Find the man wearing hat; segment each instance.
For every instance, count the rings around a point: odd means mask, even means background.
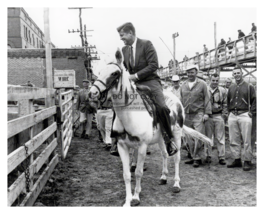
[[[227,165],[228,168],[242,167],[241,157],[244,161],[243,170],[248,172],[251,168],[252,153],[251,142],[252,116],[252,114],[256,115],[256,96],[254,87],[248,83],[243,80],[243,73],[240,67],[235,67],[233,70],[233,76],[235,79],[235,84],[231,85],[228,91],[227,100],[229,115],[228,119],[229,131],[230,148],[233,155],[235,159],[231,164]],[[240,148],[242,144],[244,148]]]
[[[206,83],[202,79],[197,78],[197,74],[199,70],[198,65],[189,65],[186,69],[188,80],[184,82],[180,89],[181,99],[183,106],[185,110],[185,125],[198,131],[203,134],[205,134],[205,127],[204,123],[212,112],[211,107],[208,90]],[[192,159],[185,162],[187,164],[193,164],[193,167],[198,167],[201,163],[201,158],[199,154],[200,150],[201,150],[202,146],[200,141],[196,141],[194,145],[193,141],[190,138],[187,143],[188,145],[189,151],[192,157]]]
[[[125,46],[121,49],[124,57],[124,65],[126,69],[130,74],[129,79],[133,81],[137,84],[148,86],[151,90],[153,95],[153,100],[157,108],[160,123],[163,131],[162,132],[167,151],[169,156],[174,155],[178,150],[175,143],[173,141],[173,135],[171,129],[171,123],[169,114],[170,112],[169,108],[166,105],[162,89],[161,82],[160,78],[157,73],[159,67],[158,62],[158,57],[155,49],[152,43],[148,40],[144,40],[136,37],[136,31],[132,23],[129,22],[124,24],[117,28],[120,38],[124,42]]]
[[[238,30],[238,39],[245,36],[245,34],[240,30]]]
[[[255,24],[253,22],[252,25],[251,32],[256,32],[257,30],[257,28]]]
[[[172,79],[173,85],[173,86],[172,90],[171,90],[174,95],[175,95],[180,99],[181,99],[180,90],[180,80],[178,75],[173,75]]]
[[[92,124],[93,113],[95,113],[97,108],[98,101],[96,100],[87,100],[87,95],[89,91],[89,85],[90,83],[88,79],[84,79],[83,82],[83,86],[84,88],[79,91],[77,98],[76,109],[80,111],[80,122],[82,125],[82,130],[81,138],[89,139],[89,136],[91,132]]]
[[[208,49],[204,43],[203,47],[204,46],[203,52],[206,53],[205,56],[206,58],[208,55],[209,54],[205,52],[208,52]]]

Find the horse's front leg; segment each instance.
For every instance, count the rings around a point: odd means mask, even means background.
[[[136,184],[135,191],[133,197],[132,203],[131,204],[132,206],[136,206],[140,204],[140,200],[139,195],[141,191],[141,181],[143,174],[143,168],[145,160],[146,154],[147,146],[144,142],[138,149],[138,157],[136,171],[135,170]]]
[[[158,144],[161,151],[163,161],[162,168],[162,174],[160,180],[159,185],[163,185],[167,184],[168,168],[167,162],[168,158],[168,153],[167,153],[163,137],[162,137],[161,133],[160,133],[158,141]]]
[[[125,202],[123,206],[130,206],[130,202],[132,201],[131,182],[131,175],[129,167],[129,149],[126,144],[121,142],[119,143],[118,144],[118,151],[122,162],[123,168],[123,177],[125,182],[126,192],[126,197]]]
[[[178,152],[174,155],[175,169],[175,176],[174,180],[175,182],[173,186],[173,190],[171,190],[175,193],[179,193],[180,191],[180,178],[179,173],[180,155],[181,143],[182,129],[179,127],[174,127],[173,133],[174,137],[174,140],[178,149]]]

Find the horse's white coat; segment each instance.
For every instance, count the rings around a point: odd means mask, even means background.
[[[119,93],[122,85],[122,91],[132,91],[132,85],[128,77],[128,72],[123,71],[122,77],[119,80],[117,87],[112,87],[109,91],[109,93],[112,97],[113,104],[116,115],[116,118],[113,125],[113,130],[122,133],[126,132],[134,137],[138,137],[141,141],[130,141],[128,135],[124,138],[118,140],[118,149],[123,165],[123,173],[126,189],[126,198],[124,206],[129,206],[132,200],[140,201],[139,195],[141,191],[141,179],[143,175],[143,167],[146,155],[146,152],[148,145],[158,143],[160,149],[162,154],[163,162],[163,166],[161,179],[167,180],[168,171],[167,162],[168,155],[165,146],[161,133],[160,128],[158,123],[157,129],[153,129],[153,124],[152,126],[153,119],[146,110],[142,111],[125,109],[116,106],[124,106],[128,103],[120,103],[120,99],[113,99],[113,95]],[[177,155],[174,155],[175,169],[174,187],[180,188],[180,180],[179,171],[180,155],[182,128],[177,124],[172,124],[172,128],[175,142],[178,149]],[[131,190],[131,176],[129,160],[129,152],[130,148],[136,149],[135,155],[137,155],[137,166],[135,171],[136,181],[135,191],[133,197]],[[181,103],[177,97],[171,93],[167,92],[165,94],[166,105],[171,109],[171,115],[175,112],[178,117],[177,105],[181,105],[183,117],[184,119],[184,109]],[[108,64],[105,69],[100,72],[98,79],[105,83],[110,76],[119,69],[117,65]],[[90,90],[91,96],[99,96],[99,92],[97,88],[93,86]],[[99,87],[101,91],[105,90],[105,86],[96,80],[95,84]],[[119,58],[116,62],[120,62],[123,60]],[[122,63],[118,63],[120,67],[122,67]],[[134,93],[137,94],[136,90]]]

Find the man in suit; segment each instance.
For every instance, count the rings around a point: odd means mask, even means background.
[[[117,28],[120,38],[124,42],[125,46],[121,49],[124,57],[124,65],[126,69],[130,74],[129,78],[130,80],[142,85],[147,86],[151,89],[153,96],[153,100],[157,108],[160,124],[161,124],[163,137],[165,142],[167,151],[170,157],[171,156],[178,152],[176,145],[173,141],[173,135],[171,129],[171,124],[169,115],[170,111],[166,105],[163,93],[160,79],[157,73],[158,67],[158,59],[156,51],[153,45],[150,41],[141,39],[136,37],[135,29],[132,23],[126,23]],[[112,147],[111,154],[112,154],[113,149]]]

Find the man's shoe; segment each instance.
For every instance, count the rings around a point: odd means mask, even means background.
[[[211,163],[212,161],[211,160],[211,156],[207,156],[205,160],[205,163]]]
[[[183,163],[187,164],[193,164],[194,162],[194,160],[192,159],[190,160],[188,160]]]
[[[110,150],[110,154],[114,156],[118,156],[117,157],[119,156],[117,145],[117,140],[116,139],[112,141],[111,149]]]
[[[172,141],[166,143],[166,148],[169,156],[172,156],[178,152],[178,150],[174,142]]]
[[[89,139],[90,138],[89,135],[85,134],[84,139]]]
[[[242,167],[241,159],[235,159],[231,164],[227,165],[227,168],[241,167]]]
[[[103,142],[103,139],[100,131],[98,129],[98,133],[99,137],[97,138],[99,138],[99,142]]]
[[[219,164],[224,165],[226,165],[225,159],[220,159],[219,162]]]
[[[108,151],[111,149],[112,145],[110,144],[106,144],[106,146],[104,148]]]
[[[244,161],[243,171],[244,170],[245,171],[249,171],[251,168],[251,161]]]
[[[197,166],[198,168],[201,162],[201,160],[194,160],[193,165],[193,167],[197,168]]]
[[[85,138],[85,132],[87,131],[84,130],[81,135],[81,138]]]

